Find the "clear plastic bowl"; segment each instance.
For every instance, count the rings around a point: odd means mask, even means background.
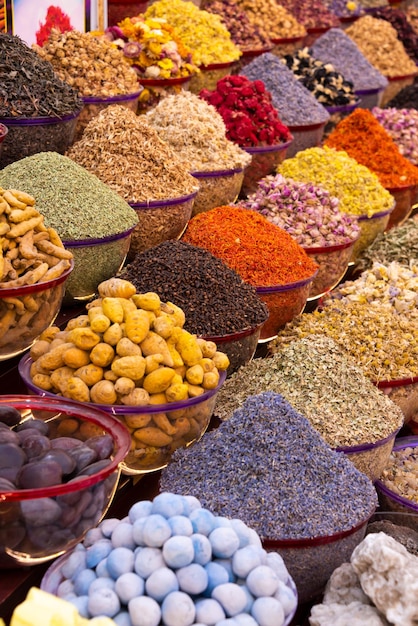
[[[267,146],[262,146],[248,147],[242,148],[252,156],[252,160],[249,165],[245,168],[243,181],[241,189],[241,196],[245,197],[256,191],[259,181],[266,176],[271,174],[275,174],[277,166],[285,159],[290,145],[291,145],[293,138],[291,140],[278,144]]]
[[[417,75],[417,72],[410,74],[406,75],[394,76],[395,77],[386,76],[389,83],[382,93],[381,102],[380,106],[384,108],[387,103],[392,99],[405,87],[413,84],[415,76]]]
[[[209,390],[200,396],[183,401],[157,405],[137,406],[115,405],[104,405],[89,403],[83,403],[83,407],[89,407],[96,408],[119,420],[121,424],[127,427],[131,435],[131,448],[121,464],[122,472],[128,475],[140,475],[160,470],[168,464],[172,454],[177,448],[189,446],[200,439],[208,427],[216,403],[217,395],[226,378],[226,371],[221,371],[218,385],[215,389]],[[47,392],[34,385],[30,376],[30,368],[33,360],[26,354],[19,362],[19,373],[29,392],[34,394],[52,398],[56,397],[54,393]],[[160,437],[154,441],[154,445],[141,443],[138,437],[140,428],[151,427],[159,431]],[[169,422],[166,433],[160,427],[153,419],[153,416],[165,416]]]
[[[269,317],[263,325],[261,329],[260,338],[259,342],[266,342],[272,340],[276,337],[279,330],[303,311],[308,298],[311,285],[316,276],[316,272],[311,277],[288,284],[268,287],[261,286],[256,288],[257,294],[265,303],[269,310]]]
[[[324,295],[338,285],[346,273],[356,239],[351,242],[329,246],[304,248],[305,252],[319,265],[318,271],[311,285],[307,301],[315,300]]]
[[[376,213],[370,217],[366,215],[357,216],[360,229],[360,234],[353,248],[350,263],[355,263],[360,254],[373,243],[377,236],[385,231],[389,222],[390,215],[394,208],[394,205],[391,209]]]
[[[413,432],[418,426],[418,376],[409,378],[396,379],[389,381],[381,381],[375,384],[382,392],[389,396],[392,401],[401,409],[404,415],[404,422]]]
[[[70,558],[70,554],[65,554],[51,564],[44,575],[40,584],[40,589],[54,595],[58,595],[58,588],[60,584],[66,580],[61,571],[66,562]],[[285,617],[285,619],[281,626],[290,626],[297,610],[297,591],[295,583],[290,576],[285,583],[289,589],[295,601],[294,603],[294,607]]]
[[[68,249],[73,253],[74,261],[74,269],[66,284],[66,288],[63,303],[68,304],[79,302],[88,301],[96,296],[98,284],[114,276],[122,267],[129,251],[133,227],[118,234],[98,239],[91,238],[84,240],[69,240],[63,241],[64,247]]]
[[[293,136],[293,140],[287,151],[287,158],[290,158],[294,156],[299,152],[311,147],[319,146],[322,141],[327,121],[307,125],[295,126],[288,125],[289,130]]]
[[[199,186],[199,190],[195,198],[193,205],[192,216],[205,212],[215,207],[233,204],[237,199],[241,189],[244,178],[244,169],[238,168],[234,169],[213,171],[198,171],[190,173],[197,179]]]
[[[261,330],[263,323],[234,333],[217,336],[204,335],[203,338],[209,341],[212,341],[217,344],[219,350],[227,354],[230,364],[227,370],[227,374],[230,375],[238,370],[242,366],[250,362],[254,356],[260,338]]]
[[[299,603],[303,604],[313,600],[322,593],[333,571],[343,563],[348,562],[354,549],[364,538],[368,521],[373,513],[371,511],[370,516],[348,530],[327,536],[316,537],[311,539],[266,539],[262,542],[265,549],[269,552],[278,552],[282,557],[288,570],[296,585]]]
[[[374,482],[381,477],[383,471],[387,465],[391,453],[395,442],[395,438],[400,429],[398,429],[385,438],[373,443],[366,443],[353,446],[344,446],[336,448],[336,451],[344,453],[356,467],[360,471],[369,477],[372,482]]]
[[[271,53],[277,56],[283,56],[287,54],[293,54],[299,49],[303,48],[305,45],[306,34],[301,36],[292,37],[284,38],[272,38],[271,40],[274,45],[274,47]]]
[[[204,66],[200,66],[200,72],[192,76],[188,88],[193,94],[199,94],[202,89],[215,90],[217,85],[217,82],[227,75],[234,73],[237,61],[230,61],[232,62],[216,63]]]
[[[112,105],[119,105],[136,112],[138,104],[139,97],[142,91],[142,86],[139,90],[133,93],[116,95],[111,97],[82,97],[84,105],[79,117],[78,118],[75,131],[74,141],[80,140],[85,128],[91,119],[98,115],[102,110]]]
[[[389,488],[385,484],[382,480],[377,480],[375,484],[379,499],[379,511],[378,509],[379,520],[385,519],[395,524],[409,527],[418,532],[418,503],[399,495]],[[393,447],[393,451],[401,450],[409,447],[418,448],[418,436],[410,436],[397,439]]]
[[[415,198],[416,185],[410,185],[394,188],[386,188],[395,200],[395,205],[393,210],[390,215],[389,221],[385,231],[387,231],[396,226],[402,225],[408,218],[411,214]]]
[[[107,434],[113,438],[113,452],[108,463],[103,463],[96,472],[59,485],[32,489],[26,489],[0,492],[0,568],[35,565],[53,559],[74,547],[84,536],[89,529],[95,527],[104,516],[114,496],[120,475],[120,465],[129,449],[131,441],[129,434],[116,417],[104,413],[95,407],[57,397],[42,397],[19,395],[2,395],[0,399],[0,406],[13,406],[21,412],[22,420],[28,420],[33,417],[47,421],[50,427],[49,439],[61,436],[63,431],[57,430],[60,424],[65,429],[64,421],[70,419],[73,430],[72,436],[84,441],[93,436]]]
[[[136,212],[139,220],[132,233],[132,235],[128,258],[132,258],[136,254],[144,251],[165,241],[170,240],[179,239],[183,234],[192,215],[193,207],[198,191],[196,185],[196,190],[190,194],[176,198],[164,200],[157,200],[141,203],[130,203],[130,205]]]
[[[53,323],[60,309],[63,299],[66,284],[74,267],[73,261],[71,267],[56,278],[45,282],[40,282],[30,285],[0,290],[0,361],[6,360],[18,355],[30,348],[41,333]]]
[[[139,83],[142,85],[143,89],[138,102],[137,111],[140,114],[145,113],[154,107],[165,97],[169,95],[174,95],[178,93],[183,89],[188,89],[191,79],[191,75],[166,79],[153,79],[139,78]]]
[[[383,87],[381,88],[374,88],[368,89],[356,90],[355,93],[361,100],[361,108],[370,110],[375,107],[380,107],[381,102],[384,89]]]
[[[3,141],[0,162],[2,168],[20,159],[42,152],[51,151],[64,154],[74,141],[76,127],[80,111],[76,113],[63,117],[21,118],[22,117],[0,119],[1,123],[7,126],[8,132]]]

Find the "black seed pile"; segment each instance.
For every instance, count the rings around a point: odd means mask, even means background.
[[[263,323],[268,317],[268,309],[258,296],[255,288],[242,280],[240,276],[223,262],[207,251],[184,242],[175,240],[165,242],[136,255],[121,273],[121,277],[132,282],[139,292],[153,291],[157,293],[163,301],[170,301],[182,308],[186,316],[186,327],[189,332],[204,336],[217,336],[234,333]]]

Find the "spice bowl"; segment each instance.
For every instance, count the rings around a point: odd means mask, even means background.
[[[322,593],[333,571],[343,563],[348,562],[354,549],[364,538],[368,521],[374,511],[371,511],[369,516],[347,530],[330,535],[298,539],[277,539],[267,538],[262,541],[263,546],[267,552],[278,552],[283,559],[291,577],[294,581],[297,589],[299,604],[303,604],[312,601]]]
[[[137,253],[142,252],[167,240],[179,239],[185,230],[192,215],[194,202],[198,192],[198,185],[196,185],[196,190],[189,194],[177,198],[162,200],[152,200],[148,202],[136,203],[130,203],[130,205],[136,212],[138,219],[138,223],[133,230],[130,247],[128,254],[128,258],[132,258]]]
[[[200,72],[193,75],[191,78],[188,88],[191,92],[198,95],[203,88],[212,91],[216,89],[217,82],[226,76],[234,73],[237,61],[231,61],[229,62],[211,64],[199,67]]]
[[[7,360],[20,354],[32,346],[41,333],[53,323],[61,307],[67,282],[74,268],[74,262],[70,261],[72,266],[56,278],[43,282],[0,290],[0,361]]]
[[[127,17],[139,15],[141,13],[145,13],[148,4],[147,0],[143,1],[133,0],[108,0],[108,9],[107,22],[109,26],[117,25],[121,21]]]
[[[316,277],[317,271],[313,275],[305,279],[283,285],[271,286],[261,286],[256,288],[257,293],[267,306],[269,311],[269,316],[262,326],[260,336],[259,342],[262,343],[273,340],[277,335],[278,331],[302,312],[306,304],[312,283]]]
[[[288,126],[289,130],[293,136],[293,140],[287,150],[287,158],[294,157],[299,152],[311,147],[319,146],[323,138],[326,124],[328,120],[328,117],[326,121],[300,126]]]
[[[271,52],[275,55],[280,57],[289,54],[293,54],[299,49],[304,47],[305,43],[306,35],[301,35],[303,36],[299,36],[284,38],[276,38],[270,39],[274,45],[274,47]]]
[[[394,198],[395,204],[393,211],[391,212],[388,224],[385,230],[388,231],[395,226],[401,226],[411,214],[415,198],[416,185],[411,185],[409,186],[405,186],[394,188],[386,188]]]
[[[228,356],[230,364],[227,370],[227,375],[230,375],[238,370],[242,366],[250,362],[255,354],[259,340],[263,323],[253,326],[234,333],[217,336],[202,336],[205,340],[213,342],[217,344],[218,348]]]
[[[395,462],[392,458],[386,466],[386,471],[387,477],[383,476],[376,481],[375,485],[379,500],[379,508],[377,512],[380,520],[384,519],[390,521],[394,524],[411,528],[418,532],[418,505],[417,474],[416,459],[418,451],[418,436],[409,436],[398,438],[393,447],[393,454],[401,455],[402,465],[407,463],[408,478],[402,477],[400,472],[398,478],[399,482],[398,485],[399,489],[395,489],[390,479],[391,475],[390,469]],[[406,494],[405,490],[405,486],[408,491]]]
[[[347,243],[321,247],[304,248],[305,252],[319,265],[318,271],[310,287],[309,294],[307,301],[309,302],[317,299],[329,292],[338,285],[346,273],[356,239]]]
[[[116,95],[111,97],[82,97],[83,103],[83,107],[77,121],[75,132],[74,141],[76,141],[81,138],[85,128],[91,119],[98,115],[101,111],[109,106],[116,105],[125,107],[136,112],[138,104],[138,100],[142,90],[142,86],[139,90],[133,93]]]
[[[391,213],[394,209],[394,205],[388,210],[378,212],[369,217],[365,215],[358,216],[358,222],[360,229],[360,233],[358,238],[356,241],[352,251],[352,255],[350,259],[350,263],[355,263],[361,253],[373,243],[377,236],[385,231],[389,222]]]
[[[324,136],[326,136],[331,132],[332,132],[339,122],[343,119],[362,104],[359,98],[357,98],[356,102],[349,104],[343,105],[339,105],[331,106],[323,105],[329,114],[331,119],[326,123],[324,131]]]
[[[160,470],[167,465],[174,451],[181,447],[187,447],[200,440],[207,429],[216,404],[217,395],[226,378],[226,371],[221,371],[218,385],[213,389],[205,391],[202,395],[185,400],[163,404],[152,404],[144,406],[133,406],[117,404],[110,405],[87,403],[83,403],[83,407],[90,407],[95,408],[118,420],[129,431],[131,443],[129,451],[121,463],[121,469],[123,474],[136,476]],[[51,398],[57,397],[53,393],[45,391],[33,383],[30,374],[32,360],[29,355],[25,355],[19,362],[19,373],[27,388],[30,393]],[[151,427],[153,434],[153,441],[146,444],[140,441],[139,429],[146,427]],[[170,434],[160,428],[162,419],[165,423],[164,427]]]
[[[196,178],[199,185],[199,191],[198,191],[193,204],[192,216],[209,210],[218,206],[222,206],[234,203],[238,197],[241,189],[244,178],[244,169],[238,168],[226,170],[191,172],[192,176]]]
[[[293,139],[276,145],[265,146],[245,147],[245,151],[253,157],[250,163],[245,169],[243,181],[241,189],[241,197],[245,197],[256,191],[258,183],[264,177],[275,173],[277,167],[286,157],[290,145]]]
[[[408,86],[413,84],[415,77],[417,73],[412,74],[396,76],[387,76],[388,84],[382,93],[380,106],[384,108],[387,103],[391,100],[404,88]]]
[[[97,239],[73,240],[63,241],[64,247],[72,252],[74,259],[74,270],[67,281],[63,304],[67,305],[79,302],[87,302],[95,297],[98,285],[103,281],[113,277],[122,267],[129,251],[132,233],[135,226],[115,235]]]
[[[370,110],[375,107],[380,107],[382,99],[384,88],[374,88],[368,89],[356,90],[355,93],[361,100],[361,108],[368,109]]]
[[[0,119],[0,123],[7,126],[8,132],[3,138],[1,145],[0,162],[2,168],[25,157],[31,156],[40,152],[57,152],[63,155],[74,141],[76,126],[80,110],[70,115],[63,117],[24,118],[20,117]]]
[[[396,379],[389,381],[381,381],[375,384],[382,392],[389,396],[392,401],[400,408],[404,416],[404,424],[414,433],[418,428],[418,376],[404,379]]]
[[[382,439],[372,443],[366,443],[353,446],[338,447],[335,451],[344,453],[356,467],[360,471],[366,475],[374,483],[381,475],[387,464],[395,442],[395,438],[399,430],[399,428],[388,436]]]
[[[6,468],[7,452],[3,450],[0,508],[0,568],[31,566],[49,561],[73,548],[84,536],[87,531],[97,525],[106,513],[115,493],[120,475],[121,462],[130,449],[130,435],[116,417],[84,404],[57,397],[52,398],[22,395],[3,395],[0,399],[2,411],[13,410],[13,435],[19,443],[14,443],[14,449],[24,452],[30,434],[31,446],[41,445],[46,457],[31,460],[17,467],[13,465],[12,456]],[[76,449],[85,454],[85,462],[76,454]],[[39,428],[31,427],[32,420]],[[18,432],[25,432],[25,438]]]
[[[169,95],[173,95],[180,92],[183,89],[187,89],[191,79],[191,75],[165,79],[149,79],[140,77],[138,80],[143,89],[138,100],[137,109],[137,113],[140,114],[145,113],[157,105],[160,100]]]

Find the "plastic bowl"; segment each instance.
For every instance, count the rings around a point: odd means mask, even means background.
[[[410,74],[391,77],[386,75],[386,77],[389,82],[387,86],[384,90],[382,94],[381,101],[380,105],[382,108],[400,92],[403,88],[413,84],[415,76],[417,75],[417,72]]]
[[[272,340],[276,337],[279,330],[303,311],[308,298],[311,285],[316,276],[317,272],[311,276],[302,280],[284,285],[273,286],[269,287],[256,287],[257,295],[265,302],[269,310],[269,317],[264,323],[261,329],[260,338],[259,342],[266,342]]]
[[[71,432],[71,437],[85,441],[93,436],[109,434],[114,442],[109,458],[107,451],[103,452],[103,460],[83,474],[79,472],[75,480],[70,473],[65,483],[40,488],[0,491],[0,567],[10,567],[39,564],[50,560],[73,548],[84,536],[89,529],[95,527],[105,514],[115,493],[120,474],[120,465],[130,446],[131,440],[129,434],[116,417],[89,406],[61,398],[40,397],[20,395],[5,395],[0,397],[0,407],[11,406],[19,410],[25,422],[35,417],[48,423],[50,430],[48,438],[53,439]],[[95,463],[96,457],[88,464]]]
[[[254,356],[260,337],[261,330],[263,323],[234,333],[217,336],[202,336],[206,341],[212,341],[217,344],[219,350],[227,354],[230,361],[230,365],[227,370],[227,374],[230,375],[238,370],[242,366],[250,362]]]
[[[242,148],[252,156],[252,160],[249,165],[245,168],[243,181],[241,189],[241,197],[245,197],[256,191],[258,183],[261,179],[268,175],[276,173],[276,168],[286,157],[290,145],[293,139],[282,143],[269,146],[262,146],[248,147]]]
[[[265,539],[262,546],[269,552],[278,552],[282,557],[288,570],[296,585],[299,603],[304,604],[314,599],[322,593],[333,571],[343,563],[348,562],[354,549],[364,538],[369,517],[346,531],[336,533],[332,535],[305,539]]]
[[[81,138],[85,128],[91,119],[98,115],[100,111],[112,105],[119,105],[136,112],[138,104],[139,97],[142,91],[142,86],[141,89],[136,92],[127,94],[122,94],[110,97],[82,97],[84,105],[82,110],[78,118],[75,131],[74,142]]]
[[[373,443],[366,443],[353,446],[337,447],[336,451],[345,453],[356,468],[369,477],[372,482],[374,482],[381,477],[383,471],[386,467],[395,442],[395,438],[400,429],[398,429],[385,438]]]
[[[66,288],[63,303],[68,304],[79,302],[88,301],[95,297],[98,285],[103,281],[114,276],[122,267],[129,251],[133,227],[121,233],[98,239],[74,240],[63,241],[64,246],[73,253],[74,261],[74,269],[66,284]]]
[[[40,282],[30,285],[0,290],[0,361],[6,360],[20,354],[31,347],[40,334],[53,323],[60,309],[62,302],[66,285],[74,266],[73,261],[70,268],[62,273],[59,277],[45,282]]]
[[[409,378],[396,379],[389,381],[381,381],[375,384],[382,392],[389,396],[392,401],[401,409],[404,415],[404,422],[414,433],[418,428],[418,376]]]
[[[0,119],[0,122],[8,127],[8,134],[3,138],[0,165],[4,167],[20,159],[42,152],[51,151],[64,154],[74,141],[75,131],[80,111],[64,117],[21,118],[21,117]]]
[[[305,43],[306,35],[293,37],[285,38],[275,38],[271,39],[274,46],[272,53],[277,56],[283,56],[287,54],[292,54],[299,49],[304,47]]]
[[[319,265],[318,271],[310,287],[309,295],[307,301],[315,300],[324,295],[338,285],[346,273],[356,239],[351,242],[329,246],[304,248],[305,252]]]
[[[356,90],[355,93],[361,100],[361,108],[370,110],[375,107],[380,107],[381,102],[384,89],[383,87],[379,88],[374,88],[368,89]]]
[[[59,585],[67,580],[62,573],[62,569],[71,555],[66,553],[50,565],[43,577],[40,586],[41,590],[52,594],[56,596],[59,595]],[[281,625],[282,626],[290,626],[296,612],[297,606],[297,590],[294,582],[290,576],[285,583],[294,601],[292,602],[293,608],[289,611]],[[248,613],[242,612],[246,615]]]
[[[294,156],[299,152],[311,147],[319,146],[323,138],[325,127],[327,121],[307,125],[295,126],[287,125],[293,137],[293,141],[287,150],[287,158],[290,158]]]
[[[193,205],[192,216],[205,212],[213,208],[234,203],[238,197],[241,189],[244,178],[244,170],[243,168],[225,170],[192,172],[190,173],[197,179],[199,186],[199,190],[195,198]]]
[[[217,82],[227,75],[234,73],[237,61],[230,61],[232,62],[216,63],[199,67],[200,71],[199,73],[193,75],[190,81],[188,88],[193,94],[199,94],[202,89],[215,90],[217,85]]]
[[[395,206],[390,215],[389,221],[385,231],[387,231],[396,226],[402,225],[408,218],[411,214],[415,198],[416,187],[414,184],[409,186],[405,186],[394,188],[386,188],[395,200]]]
[[[96,408],[119,420],[131,432],[131,449],[121,464],[122,472],[128,475],[141,475],[159,470],[167,465],[173,452],[178,448],[190,445],[200,439],[208,427],[215,406],[217,395],[226,378],[226,371],[221,371],[219,383],[216,388],[206,392],[200,396],[183,401],[157,405],[137,406],[115,405],[102,405],[84,402],[83,406]],[[45,391],[33,384],[30,376],[31,358],[27,354],[19,361],[19,373],[29,392],[38,395],[55,398],[55,394]],[[162,443],[151,445],[142,444],[134,435],[143,426],[154,426],[164,435]],[[169,423],[168,430],[171,434],[162,431],[157,423],[153,421],[153,416],[165,416]]]
[[[144,251],[165,241],[177,239],[183,234],[192,215],[194,202],[198,192],[197,185],[196,190],[190,194],[176,198],[164,200],[158,200],[141,203],[130,203],[130,206],[136,211],[138,219],[138,223],[133,230],[132,235],[128,258],[132,258],[136,254]]]
[[[394,205],[391,209],[376,213],[370,217],[366,215],[358,216],[358,222],[360,229],[360,234],[353,248],[350,263],[355,263],[360,254],[373,243],[377,236],[385,231],[389,222],[390,216],[394,208]]]
[[[157,105],[161,99],[169,95],[173,95],[178,93],[183,89],[188,89],[191,78],[191,74],[186,76],[166,79],[150,79],[139,77],[139,82],[143,88],[143,90],[138,101],[137,112],[140,114],[145,113]]]
[[[397,525],[406,526],[418,531],[418,501],[416,502],[400,495],[388,487],[383,480],[377,480],[375,484],[379,499],[379,511],[378,509],[379,520],[384,519],[388,520]],[[394,452],[410,447],[415,449],[414,457],[417,453],[418,439],[415,435],[408,437],[402,437],[398,439],[393,447]]]

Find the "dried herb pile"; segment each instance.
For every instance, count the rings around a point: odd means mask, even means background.
[[[414,218],[409,218],[405,223],[382,234],[377,237],[370,247],[363,251],[359,259],[360,266],[364,268],[372,265],[375,261],[387,265],[394,261],[406,266],[413,265],[418,265],[418,221]]]
[[[51,64],[43,59],[17,36],[13,36],[6,33],[0,33],[0,118],[13,118],[62,117],[80,112],[83,105],[81,98],[77,90],[62,80],[54,70]]]
[[[183,161],[168,144],[161,139],[158,133],[146,120],[144,116],[138,116],[132,111],[119,105],[112,105],[103,110],[89,122],[84,131],[81,139],[72,146],[67,153],[70,158],[93,174],[130,203],[138,203],[156,200],[180,197],[191,193],[197,189],[196,181],[190,174]]]

